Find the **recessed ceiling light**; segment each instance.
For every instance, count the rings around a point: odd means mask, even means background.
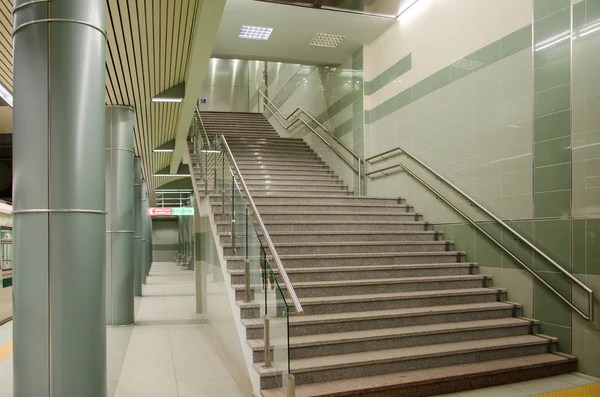
[[[241,29],[239,34],[239,38],[247,39],[262,40],[268,40],[273,30],[272,28],[263,27],[249,26],[243,25]]]
[[[334,34],[317,33],[313,38],[309,44],[309,45],[323,47],[327,47],[334,48],[338,46],[347,36],[333,35]]]

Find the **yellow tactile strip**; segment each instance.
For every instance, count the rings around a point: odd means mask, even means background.
[[[2,361],[11,355],[13,351],[13,345],[12,341],[9,342],[1,346],[0,347],[0,361]]]
[[[537,396],[538,397],[600,397],[600,382],[590,384],[586,385],[569,389],[562,390]]]

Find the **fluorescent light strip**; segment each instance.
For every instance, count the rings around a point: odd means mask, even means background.
[[[10,107],[13,107],[13,97],[11,93],[1,84],[0,85],[0,97],[1,97],[7,102]]]
[[[251,26],[243,25],[241,29],[238,37],[243,39],[264,40],[268,40],[273,30],[272,28]]]
[[[158,153],[163,153],[163,152],[165,153],[170,152],[168,153],[175,151],[172,149],[154,149],[153,152]]]
[[[201,153],[221,153],[221,151],[217,150],[200,150]]]
[[[182,102],[183,98],[160,98],[154,97],[153,99],[152,97],[152,102],[163,102],[174,103],[178,103]]]

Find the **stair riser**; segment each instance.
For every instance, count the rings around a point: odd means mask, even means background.
[[[301,188],[305,187],[314,188],[339,189],[342,190],[346,188],[341,181],[329,180],[331,181],[309,181],[287,180],[274,180],[270,181],[260,180],[247,180],[246,185],[250,188],[279,188],[290,187]]]
[[[402,205],[392,206],[359,206],[341,205],[337,206],[331,205],[307,205],[303,204],[283,205],[266,205],[262,204],[258,206],[260,213],[289,212],[292,208],[294,212],[309,212],[323,214],[335,214],[341,212],[353,212],[357,213],[372,212],[378,212],[388,214],[395,214],[404,215],[408,213],[413,213],[413,207],[401,206]]]
[[[454,280],[452,281],[420,282],[397,284],[375,284],[363,285],[341,286],[315,287],[304,288],[298,285],[294,286],[296,294],[299,298],[315,297],[338,296],[402,292],[430,291],[437,290],[463,289],[470,288],[478,288],[485,287],[485,282],[478,280]],[[245,297],[245,290],[236,290],[236,300],[243,300]],[[289,298],[289,292],[281,286],[285,297]]]
[[[441,239],[436,240],[435,234],[418,234],[384,234],[380,235],[372,234],[358,234],[354,235],[336,234],[329,235],[321,234],[311,234],[279,235],[271,234],[271,239],[275,244],[294,243],[327,242],[363,242],[367,241],[371,242],[384,241],[410,242],[415,241],[437,241]],[[231,237],[224,235],[220,237],[220,244],[226,246],[231,244]],[[245,240],[241,237],[238,237],[237,244],[244,244]],[[263,238],[263,244],[266,243]]]
[[[424,307],[460,304],[486,303],[499,301],[499,294],[494,293],[492,294],[462,295],[456,295],[432,297],[415,299],[395,299],[376,301],[352,302],[348,302],[341,304],[303,304],[306,315],[326,314],[381,310]],[[504,301],[507,295],[502,294]]]
[[[270,157],[274,156],[279,157],[287,156],[298,157],[320,157],[310,149],[301,146],[288,148],[282,147],[275,147],[264,149],[259,147],[243,146],[230,147],[236,159],[239,156],[254,157],[258,156],[263,157]]]
[[[300,183],[307,183],[314,182],[321,183],[325,182],[336,183],[343,183],[338,178],[332,175],[314,175],[310,176],[292,175],[271,175],[266,173],[263,175],[243,175],[244,179],[247,183],[263,183],[267,181],[274,183],[279,183],[279,181],[296,181]]]
[[[306,221],[336,221],[340,222],[351,221],[395,221],[402,222],[421,221],[423,217],[419,214],[411,213],[406,213],[399,214],[385,214],[377,215],[356,213],[354,214],[337,214],[331,213],[327,214],[317,213],[295,214],[261,214],[264,222],[285,221],[293,222]]]
[[[280,153],[275,152],[277,151],[272,150],[269,154],[263,153],[259,153],[255,151],[246,151],[242,152],[238,151],[233,151],[234,156],[237,162],[238,161],[271,160],[278,161],[283,161],[290,160],[301,161],[306,160],[308,161],[321,160],[320,157],[313,153],[309,152],[283,151]]]
[[[292,283],[299,282],[335,281],[356,280],[364,280],[388,278],[418,277],[437,276],[466,275],[471,275],[476,270],[469,266],[461,267],[427,268],[416,268],[389,270],[374,270],[370,271],[367,269],[363,271],[341,272],[311,272],[295,273],[288,270],[288,275]],[[232,284],[245,284],[245,275],[232,275]],[[282,283],[282,279],[278,276],[278,281]]]
[[[447,246],[444,241],[439,244],[412,245],[375,246],[361,245],[358,243],[354,245],[328,246],[318,246],[288,247],[284,246],[280,247],[276,247],[279,255],[297,255],[320,254],[338,254],[358,253],[362,254],[367,253],[380,253],[403,252],[436,252],[454,250],[451,244]],[[232,256],[233,252],[231,248],[227,248],[227,256]]]
[[[330,169],[318,169],[302,171],[284,170],[275,169],[269,170],[263,168],[255,170],[241,170],[245,179],[247,177],[252,177],[256,178],[259,177],[272,176],[285,177],[289,176],[304,177],[332,177],[337,178]]]
[[[330,322],[315,324],[305,324],[299,325],[290,323],[290,336],[298,336],[358,331],[373,329],[393,328],[423,325],[494,319],[506,318],[513,317],[513,311],[517,312],[516,317],[520,316],[520,309],[507,308],[477,311],[471,311],[437,314],[426,314],[414,316],[387,318],[372,318],[367,320]],[[246,328],[247,339],[263,339],[263,327]]]
[[[329,204],[333,205],[356,204],[383,204],[388,205],[401,204],[405,204],[405,200],[401,198],[399,203],[397,199],[375,198],[365,198],[357,196],[358,197],[301,197],[300,200],[307,204],[317,204],[325,206]],[[290,205],[287,203],[299,201],[299,199],[295,197],[253,197],[257,206],[264,205],[273,205],[277,204],[282,205]]]
[[[348,231],[392,231],[422,231],[427,230],[425,224],[416,222],[413,224],[409,223],[399,224],[332,224],[322,225],[317,223],[313,224],[267,224],[267,229],[271,232],[316,231]]]
[[[290,349],[291,359],[297,359],[315,357],[353,353],[412,347],[445,343],[452,343],[504,337],[528,335],[531,334],[532,326],[528,325],[520,326],[506,327],[494,329],[482,329],[466,330],[458,332],[448,332],[437,334],[428,334],[372,340],[344,343],[329,345],[319,345],[303,347],[293,347]],[[264,362],[264,350],[253,351],[254,363],[260,363]],[[536,333],[538,326],[533,326]]]
[[[328,192],[332,194],[342,194],[349,191],[343,186],[306,186],[303,190],[301,186],[268,186],[248,185],[249,192],[263,193],[272,192],[276,194],[278,192],[282,193],[293,192],[294,194],[297,192],[302,193],[306,193],[311,192],[314,194],[319,194],[322,192]]]
[[[530,346],[520,346],[508,347],[496,350],[488,350],[472,352],[468,352],[446,356],[439,356],[424,358],[418,358],[394,362],[383,362],[350,367],[300,373],[294,373],[296,385],[337,380],[376,375],[455,365],[478,362],[518,357],[547,353],[548,349],[548,345],[532,345]],[[277,383],[274,378],[261,378],[261,389],[277,387]]]
[[[269,167],[273,168],[286,167],[299,167],[303,168],[318,167],[328,167],[322,160],[314,159],[315,160],[310,159],[304,160],[297,159],[286,161],[287,160],[272,159],[274,160],[266,159],[261,160],[247,159],[236,161],[241,170],[246,169],[250,167],[259,168],[265,168]]]
[[[304,258],[298,259],[286,257],[280,257],[286,269],[299,268],[308,268],[352,266],[400,265],[407,264],[455,263],[456,262],[463,262],[461,255],[438,255],[432,253],[428,255],[410,255],[375,258],[370,257],[326,258]],[[229,258],[227,260],[228,269],[235,270],[243,269],[244,263],[243,259]]]
[[[506,292],[495,292],[485,293],[487,294],[466,294],[428,297],[405,299],[367,300],[359,302],[331,303],[323,303],[315,304],[304,302],[302,304],[306,315],[331,314],[337,313],[366,312],[377,310],[387,310],[409,308],[463,304],[486,303],[502,301],[506,301]],[[242,318],[258,318],[260,313],[251,309],[242,309],[242,311],[247,310],[247,314]]]

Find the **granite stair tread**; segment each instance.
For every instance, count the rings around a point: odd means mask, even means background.
[[[372,320],[384,317],[392,318],[417,316],[427,314],[437,314],[500,309],[509,309],[515,307],[515,303],[503,302],[490,302],[486,303],[482,303],[455,305],[434,306],[430,307],[409,308],[363,312],[336,313],[299,316],[290,316],[289,320],[291,325],[318,324],[351,320],[362,321]],[[253,328],[263,328],[263,319],[246,319],[242,321],[246,327]]]
[[[461,342],[455,342],[446,344],[428,345],[404,348],[326,356],[291,360],[291,371],[296,374],[317,369],[325,369],[338,368],[376,362],[390,362],[400,360],[414,360],[428,357],[495,349],[528,345],[547,345],[552,341],[557,342],[556,338],[550,337],[539,335],[528,335]],[[276,374],[278,370],[273,368],[264,368],[259,365],[258,371],[261,376]]]
[[[449,323],[422,325],[398,328],[383,328],[359,331],[342,332],[327,334],[319,334],[290,337],[290,343],[291,347],[298,347],[310,345],[320,345],[342,343],[346,343],[351,341],[355,341],[417,335],[422,334],[444,333],[449,331],[462,332],[475,329],[484,329],[500,327],[521,326],[535,324],[539,324],[539,321],[520,317],[511,317],[498,319],[467,321],[455,323]],[[254,350],[260,350],[264,349],[264,339],[252,339],[247,341],[248,345]]]
[[[291,274],[310,273],[310,274],[322,272],[334,272],[338,271],[343,272],[350,272],[354,271],[361,272],[366,270],[371,271],[384,270],[420,268],[443,268],[460,266],[468,268],[477,265],[473,262],[458,262],[454,263],[443,263],[421,264],[416,264],[412,265],[408,264],[394,265],[373,265],[366,268],[363,266],[339,266],[311,268],[294,268],[286,269],[286,273]],[[231,274],[244,274],[244,270],[236,269],[231,269],[227,271]],[[275,274],[278,274],[278,269],[273,269]]]
[[[417,395],[415,388],[420,388],[420,396],[432,395],[506,383],[500,380],[504,377],[505,379],[528,380],[536,377],[532,375],[537,370],[541,371],[548,367],[572,366],[576,364],[576,358],[570,355],[546,353],[535,355],[433,368],[396,373],[318,383],[300,385],[296,385],[296,397],[337,397],[367,395],[407,397]],[[262,390],[263,397],[280,397],[280,391],[275,389]],[[486,380],[491,376],[496,376],[497,380]],[[565,372],[557,369],[557,374]],[[549,377],[552,372],[546,371]]]

